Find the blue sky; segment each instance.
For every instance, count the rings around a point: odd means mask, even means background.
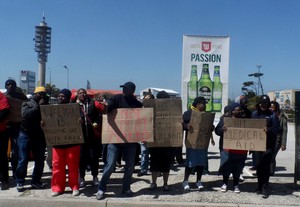
[[[50,80],[50,69],[52,83],[59,88],[67,87],[67,72],[62,65],[68,65],[70,77],[70,88],[85,87],[88,79],[94,89],[119,89],[119,85],[130,80],[137,84],[137,91],[150,87],[168,88],[181,92],[182,46],[182,34],[209,35],[230,35],[229,86],[229,97],[235,97],[240,94],[243,81],[256,81],[247,74],[257,72],[256,64],[261,64],[262,80],[265,91],[291,89],[299,89],[300,65],[300,54],[299,45],[300,29],[299,25],[300,15],[300,0],[254,0],[248,1],[232,0],[96,0],[0,0],[0,88],[4,87],[5,80],[9,77],[14,77],[19,84],[19,72],[23,69],[38,72],[37,55],[34,51],[34,28],[41,22],[43,12],[45,12],[47,25],[52,27],[52,37],[51,52],[48,56],[46,79],[47,84]]]

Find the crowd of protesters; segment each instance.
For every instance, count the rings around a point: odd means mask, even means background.
[[[80,188],[84,189],[86,171],[90,170],[93,177],[93,185],[98,186],[95,199],[104,200],[111,174],[115,171],[118,158],[122,157],[125,162],[122,184],[122,194],[128,198],[134,195],[130,188],[132,177],[136,163],[136,153],[139,145],[141,149],[141,169],[137,176],[148,175],[148,169],[151,173],[152,179],[149,189],[154,191],[157,187],[157,178],[162,175],[163,179],[163,190],[169,191],[168,180],[169,174],[174,157],[178,152],[178,148],[170,147],[147,147],[147,142],[135,143],[109,144],[101,145],[102,114],[111,113],[114,109],[125,108],[142,108],[143,104],[134,95],[136,87],[131,81],[121,85],[122,94],[114,95],[110,99],[98,101],[87,96],[87,92],[84,88],[79,89],[73,98],[70,89],[62,89],[58,95],[58,104],[78,103],[80,107],[80,117],[78,121],[82,127],[84,143],[78,144],[56,145],[52,147],[47,147],[50,161],[49,167],[52,171],[51,189],[53,197],[64,194],[66,186],[66,176],[73,196],[79,196]],[[255,160],[255,168],[257,172],[258,184],[256,192],[264,198],[268,198],[269,194],[268,185],[270,176],[275,173],[276,157],[278,150],[286,150],[287,124],[287,116],[280,110],[278,102],[271,101],[267,95],[261,95],[255,111],[251,112],[247,107],[247,101],[246,97],[240,97],[236,102],[226,106],[217,126],[212,125],[209,132],[212,138],[213,131],[219,136],[220,162],[219,174],[223,175],[223,185],[219,188],[223,192],[227,192],[230,174],[233,176],[233,192],[240,193],[239,180],[243,170],[248,153],[252,153]],[[41,180],[44,168],[46,141],[43,129],[45,125],[42,119],[40,106],[49,104],[49,97],[44,86],[35,87],[34,95],[29,99],[19,89],[14,80],[10,79],[5,82],[6,93],[0,93],[0,174],[1,190],[9,190],[9,160],[7,155],[9,139],[11,144],[11,153],[10,160],[12,168],[12,175],[16,182],[16,187],[19,192],[24,191],[24,184],[26,180],[28,162],[32,159],[34,163],[31,182],[31,188],[41,189],[46,187]],[[227,127],[224,123],[224,117],[236,119],[246,118],[267,119],[267,125],[264,129],[267,138],[266,143],[266,151],[258,151],[250,152],[242,150],[227,149],[223,147],[224,137]],[[206,187],[200,180],[208,164],[208,147],[204,149],[195,149],[187,147],[186,152],[184,179],[182,184],[185,191],[190,190],[189,178],[191,174],[197,173],[195,185],[199,191]],[[194,129],[190,121],[193,112],[205,113],[206,101],[203,97],[197,97],[190,108],[182,114],[182,126],[186,139],[189,135],[189,131]],[[23,102],[21,109],[21,120],[7,121],[11,107],[9,103],[10,98],[17,99]],[[101,155],[104,164],[103,172],[99,181],[99,159]],[[156,98],[170,99],[169,93],[162,91],[157,94]],[[144,99],[155,99],[152,93],[146,93]],[[183,163],[181,147],[178,159],[178,163]],[[213,138],[210,143],[214,144]]]

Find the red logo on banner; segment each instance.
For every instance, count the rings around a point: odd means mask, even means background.
[[[211,42],[202,42],[202,51],[207,52],[209,52],[211,49]]]

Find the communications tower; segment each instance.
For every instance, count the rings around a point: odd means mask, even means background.
[[[51,50],[51,27],[48,27],[46,22],[45,21],[45,17],[43,14],[43,19],[39,26],[35,26],[35,38],[34,36],[35,45],[34,49],[37,53],[37,57],[39,64],[38,81],[37,85],[40,86],[45,86],[46,67],[47,57]]]

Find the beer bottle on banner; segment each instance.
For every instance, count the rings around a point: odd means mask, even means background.
[[[198,85],[199,90],[198,92],[198,96],[201,96],[205,98],[206,102],[206,110],[207,112],[211,112],[212,110],[212,94],[213,84],[211,78],[210,80],[209,65],[207,64],[203,64],[202,72],[201,77],[199,80]]]
[[[212,97],[213,103],[213,111],[218,112],[220,112],[222,109],[222,90],[223,86],[220,79],[220,66],[215,66],[214,68],[213,85],[213,93]]]
[[[194,100],[197,96],[198,88],[197,89],[198,84],[197,69],[197,65],[192,65],[191,70],[190,81],[189,81],[187,86],[188,90],[187,106],[188,110],[192,104]]]

